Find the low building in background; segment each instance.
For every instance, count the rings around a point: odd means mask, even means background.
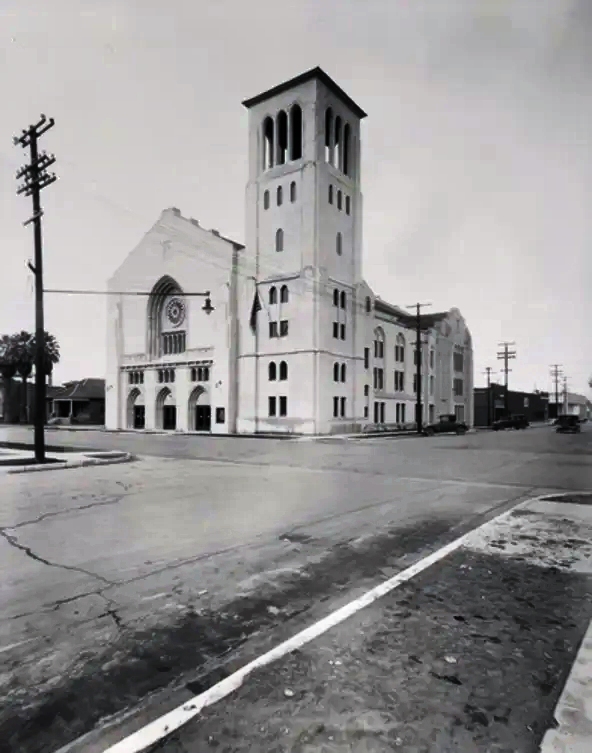
[[[48,412],[49,420],[53,423],[104,425],[105,421],[105,380],[97,378],[87,378],[82,380],[67,382],[58,387],[47,387],[47,394]]]
[[[513,415],[520,414],[525,416],[529,422],[546,422],[549,418],[549,393],[541,391],[527,392],[507,390],[507,405],[504,385],[492,383],[489,388],[485,387],[474,388],[474,422],[476,427],[484,427],[489,426],[495,421],[506,415]]]

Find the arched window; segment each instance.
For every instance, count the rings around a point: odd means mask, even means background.
[[[331,164],[333,163],[333,112],[331,107],[326,109],[325,118],[325,161]]]
[[[283,202],[283,190],[281,185],[277,187],[276,196],[276,200],[277,206],[281,206]]]
[[[287,303],[289,299],[289,293],[288,286],[283,284],[280,290],[280,302],[283,303]]]
[[[341,367],[341,382],[343,382],[343,384],[346,380],[346,364],[342,364]]]
[[[338,363],[334,363],[333,370],[333,378],[334,382],[339,382],[340,374],[340,367]]]
[[[341,232],[338,232],[336,238],[336,252],[340,257],[342,254],[342,236]]]
[[[349,124],[346,123],[344,127],[343,134],[343,171],[346,175],[350,176],[350,161],[351,139],[351,130]]]
[[[288,366],[286,362],[281,360],[280,364],[279,369],[279,378],[282,382],[283,381],[287,380],[288,376]]]
[[[401,363],[404,363],[405,359],[405,339],[402,334],[398,334],[396,341],[396,360]]]
[[[272,118],[268,116],[264,121],[263,126],[263,141],[264,145],[263,154],[263,169],[266,170],[274,166],[274,135],[275,133],[274,122]]]
[[[372,304],[371,299],[368,295],[365,300],[366,310],[367,313],[370,313],[372,309]]]
[[[330,184],[328,188],[328,200],[329,204],[333,204],[333,191],[334,193],[333,185]]]
[[[337,307],[339,306],[339,291],[336,289],[334,289],[333,294],[333,305]]]
[[[340,116],[335,117],[335,126],[334,149],[334,158],[332,164],[337,168],[341,170],[342,168],[342,120]]]
[[[343,198],[342,191],[340,190],[338,190],[337,195],[337,207],[340,212],[342,209],[342,196]]]
[[[285,164],[287,156],[288,142],[288,120],[286,112],[282,110],[277,114],[277,157],[276,164],[281,165]]]
[[[345,309],[346,307],[346,294],[343,290],[340,295],[340,307],[341,309]]]
[[[380,327],[375,330],[374,353],[376,359],[384,359],[385,339],[384,331]]]
[[[302,135],[302,108],[297,104],[292,106],[290,113],[290,137],[291,141],[290,146],[290,160],[296,160],[301,159],[302,155],[302,144],[303,140]]]
[[[272,362],[269,363],[268,368],[268,375],[269,381],[275,381],[277,377],[277,370],[276,363],[272,361]]]
[[[271,286],[269,290],[269,304],[276,304],[277,302],[277,290],[275,286]]]
[[[284,250],[284,233],[281,228],[276,231],[275,242],[275,248],[276,252],[280,252]]]
[[[263,198],[263,202],[264,208],[265,210],[269,209],[270,203],[270,197],[269,190],[265,190]]]
[[[292,181],[290,185],[290,200],[293,204],[296,200],[297,195],[296,182]]]

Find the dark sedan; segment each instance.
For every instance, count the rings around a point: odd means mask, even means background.
[[[431,423],[424,427],[423,432],[424,436],[432,436],[436,434],[453,433],[459,435],[464,434],[468,431],[468,426],[463,422],[457,420],[454,414],[440,416],[439,422]]]
[[[529,422],[524,415],[512,415],[514,416],[505,417],[498,420],[493,423],[492,428],[495,431],[510,429],[526,429],[530,425]]]

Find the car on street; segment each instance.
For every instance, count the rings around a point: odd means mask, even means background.
[[[454,414],[447,414],[439,417],[439,421],[434,423],[430,423],[423,428],[423,432],[424,436],[432,436],[436,434],[454,433],[459,435],[464,434],[468,431],[468,427],[464,422],[458,421]]]
[[[561,433],[581,433],[581,423],[579,417],[576,415],[563,415],[558,418],[556,432]]]
[[[509,429],[515,429],[517,430],[529,428],[529,422],[525,416],[521,414],[517,414],[501,418],[493,422],[492,427],[494,431]]]

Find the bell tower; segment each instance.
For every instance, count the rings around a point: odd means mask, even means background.
[[[360,124],[366,114],[324,71],[317,67],[243,102],[249,113],[249,174],[246,193],[246,249],[242,258],[243,272],[256,285],[262,305],[255,340],[251,343],[246,332],[241,338],[241,357],[250,350],[259,364],[256,375],[258,387],[254,405],[260,431],[277,424],[279,430],[307,433],[318,432],[333,415],[332,402],[328,409],[322,387],[327,380],[332,381],[332,364],[337,356],[343,364],[355,358],[353,315],[356,288],[362,283],[362,196],[360,188]],[[282,387],[286,415],[273,416],[273,402],[263,399],[268,380],[266,368],[281,352],[289,375]]]

